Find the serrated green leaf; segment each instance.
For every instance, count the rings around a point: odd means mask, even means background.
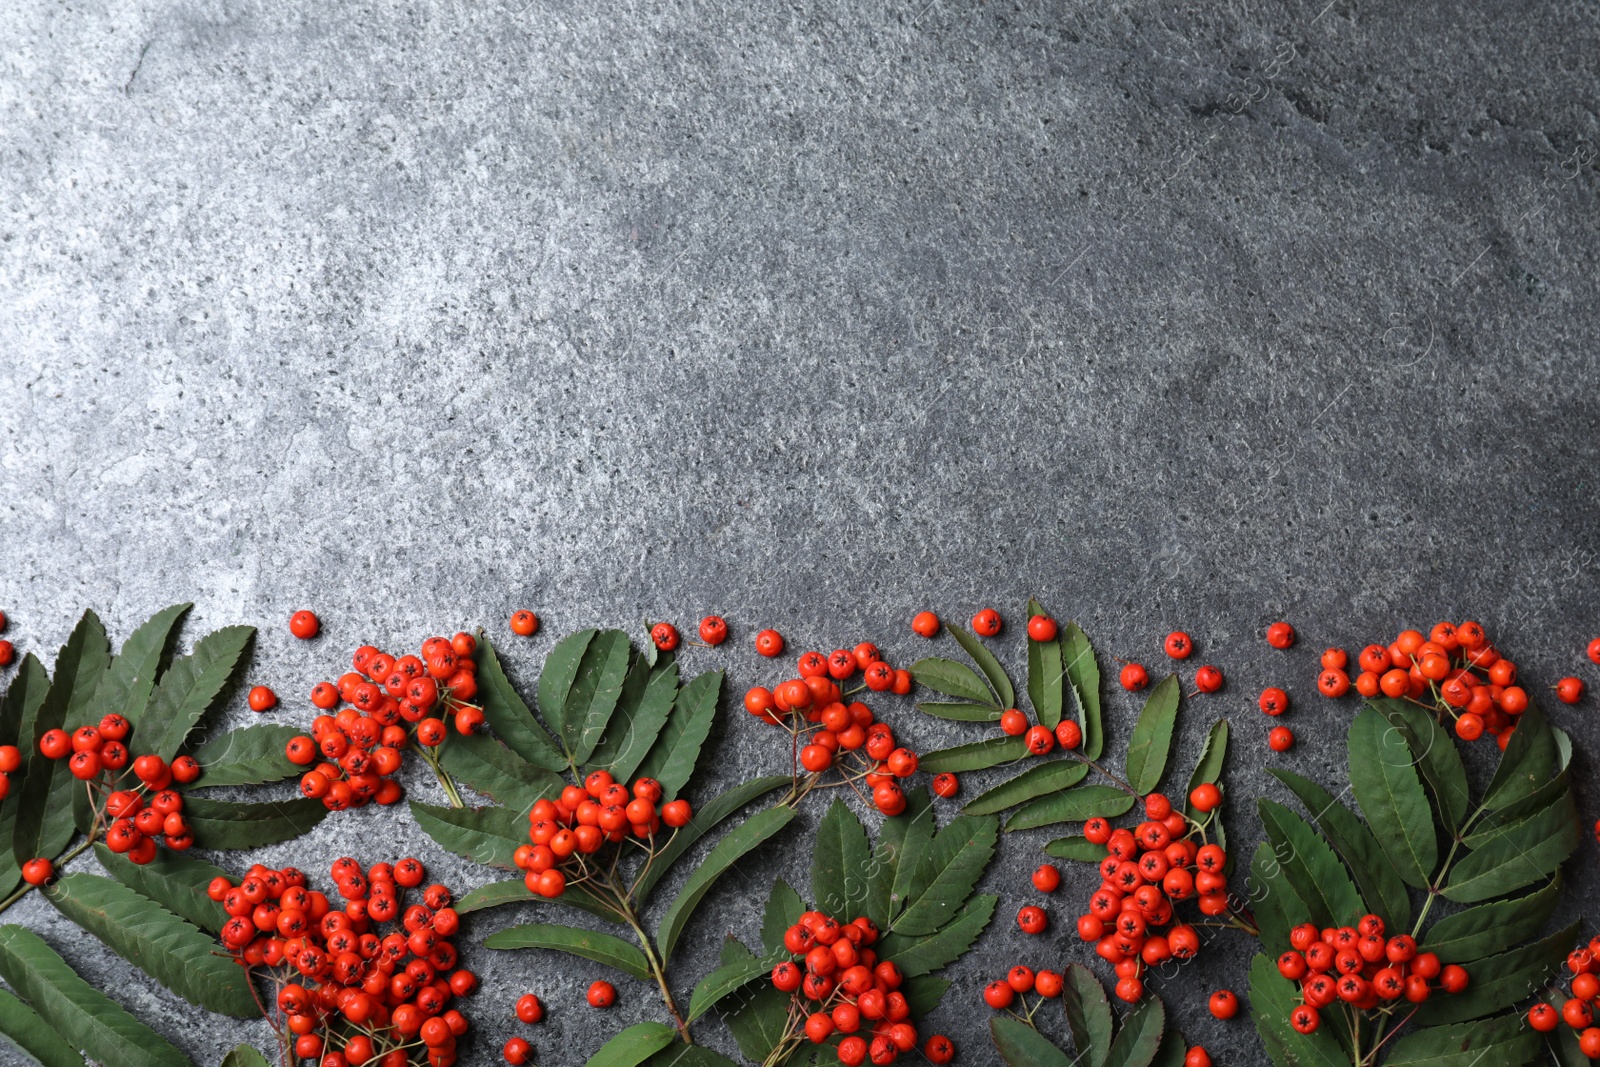
[[[1413,756],[1415,765],[1436,801],[1436,810],[1446,831],[1453,834],[1461,827],[1471,804],[1470,792],[1464,767],[1453,740],[1430,716],[1413,704],[1390,698],[1379,698],[1368,701],[1368,706],[1377,710],[1401,732]]]
[[[1467,963],[1505,950],[1536,934],[1553,913],[1560,898],[1561,880],[1559,872],[1547,885],[1523,897],[1492,902],[1469,908],[1440,920],[1431,926],[1422,940],[1420,949],[1437,954],[1443,963]]]
[[[1362,898],[1386,923],[1390,929],[1408,929],[1411,919],[1411,904],[1405,885],[1389,862],[1373,834],[1359,818],[1318,784],[1291,772],[1272,768],[1270,772],[1290,789],[1313,816],[1321,833],[1335,849],[1350,871]]]
[[[1042,796],[1059,792],[1079,783],[1088,775],[1088,764],[1068,758],[1061,758],[1037,765],[979,795],[964,806],[963,811],[970,815],[986,815],[999,813],[1011,807]]]
[[[568,700],[585,654],[600,631],[594,629],[586,629],[561,638],[546,658],[537,686],[537,703],[540,712],[566,750],[570,754],[570,743],[567,739],[575,730],[565,721]]]
[[[214,878],[228,875],[223,869],[189,855],[162,848],[149,864],[135,864],[124,855],[113,853],[103,844],[95,844],[96,857],[107,873],[132,890],[154,901],[203,930],[218,934],[229,917],[222,906],[207,895],[207,887]]]
[[[177,1049],[77,975],[60,956],[31,931],[18,925],[0,926],[0,975],[48,1026],[74,1048],[85,1052],[93,1059],[120,1067],[190,1067],[188,1059]]]
[[[920,768],[931,774],[947,772],[964,772],[985,769],[1024,758],[1028,755],[1025,739],[1020,736],[1001,736],[927,753],[920,759]]]
[[[136,727],[137,749],[154,752],[169,762],[181,750],[190,734],[199,724],[237,668],[255,632],[253,627],[232,625],[202,637],[190,654],[177,658],[160,678]],[[108,680],[115,674],[117,668],[114,662]]]
[[[562,735],[575,764],[585,764],[603,736],[620,697],[633,652],[630,638],[624,630],[605,630],[597,634],[587,646],[567,694],[562,717]]]
[[[692,777],[702,748],[714,721],[724,676],[721,670],[698,675],[678,690],[670,717],[637,773],[659,780],[663,785],[665,799],[674,799]]]
[[[1376,840],[1401,878],[1412,887],[1427,888],[1438,861],[1437,840],[1430,806],[1414,764],[1414,759],[1401,734],[1379,713],[1368,708],[1357,715],[1348,732],[1348,772],[1353,793]]]
[[[1520,821],[1548,807],[1569,791],[1570,786],[1565,773],[1561,773],[1537,790],[1513,804],[1485,813],[1471,823],[1470,831],[1461,838],[1461,845],[1467,849],[1476,849],[1498,836],[1504,828]]]
[[[753,1063],[762,1064],[785,1036],[788,1022],[791,996],[778,990],[768,982],[755,984],[737,994],[738,1004],[730,1010],[725,999],[723,1018],[744,1057]]]
[[[692,993],[690,1006],[686,1021],[692,1023],[731,994],[743,988],[759,977],[770,973],[773,966],[763,959],[751,957],[718,967],[699,982]]]
[[[51,681],[41,661],[30,652],[23,659],[0,701],[0,745],[17,745],[22,753],[22,767],[13,773],[10,793],[0,804],[0,896],[7,896],[21,881],[20,866],[14,852],[13,842],[16,813],[29,763],[30,747],[33,742],[35,717],[48,695]]]
[[[1103,751],[1104,740],[1100,696],[1100,673],[1093,648],[1087,636],[1075,622],[1067,622],[1061,631],[1062,653],[1079,723],[1083,733],[1080,750],[1087,759],[1098,759]]]
[[[525,760],[550,772],[561,773],[568,769],[567,760],[550,733],[538,720],[511,683],[492,644],[480,629],[478,639],[477,663],[478,700],[489,726],[506,745]],[[550,670],[551,660],[546,660],[546,672]],[[559,710],[559,702],[548,706]],[[541,702],[544,681],[541,677]]]
[[[1097,817],[1112,817],[1123,814],[1132,808],[1135,798],[1118,788],[1091,783],[1033,801],[1019,809],[1006,821],[1005,830],[1010,832],[1066,822],[1078,822]]]
[[[659,1052],[648,1061],[648,1067],[740,1067],[734,1061],[701,1045],[680,1045],[668,1047]]]
[[[874,869],[868,903],[868,913],[882,930],[891,928],[894,920],[914,896],[921,891],[918,881],[920,866],[918,859],[928,848],[936,832],[936,822],[927,787],[920,787],[908,795],[907,809],[903,816],[887,820],[880,832],[874,856]]]
[[[1045,853],[1055,858],[1074,861],[1097,862],[1104,859],[1107,854],[1105,845],[1093,843],[1081,836],[1074,836],[1049,841],[1044,847]]]
[[[1012,708],[1016,702],[1014,687],[997,659],[979,639],[958,624],[946,622],[946,628],[978,666],[1002,708]]]
[[[882,939],[881,957],[895,962],[907,977],[917,977],[940,969],[964,955],[991,920],[998,900],[995,896],[984,894],[972,898],[948,924],[933,935],[915,937],[890,934]]]
[[[1028,639],[1028,694],[1038,722],[1054,730],[1062,719],[1067,683],[1059,632],[1057,637],[1042,642]],[[1048,613],[1034,600],[1029,600],[1028,610],[1030,618]]]
[[[1482,808],[1493,810],[1506,807],[1529,795],[1560,773],[1561,756],[1547,720],[1537,704],[1531,704],[1518,718],[1510,740],[1482,801]]]
[[[996,716],[1003,706],[976,672],[962,663],[941,657],[928,657],[914,662],[910,669],[915,682],[924,687],[954,698],[963,704],[996,708]]]
[[[1188,1049],[1187,1044],[1178,1030],[1169,1026],[1163,1035],[1155,1057],[1152,1061],[1151,1067],[1185,1067],[1185,1060]]]
[[[819,825],[814,840],[811,885],[811,894],[818,910],[847,922],[855,917],[867,896],[871,854],[865,830],[860,821],[841,800],[835,799]]]
[[[639,948],[612,935],[555,924],[529,923],[514,926],[490,936],[484,942],[485,947],[498,950],[539,949],[566,952],[622,971],[641,980],[649,981],[651,974],[647,959]]]
[[[233,730],[208,740],[190,753],[201,766],[201,776],[190,788],[254,785],[276,782],[299,774],[303,769],[290,762],[285,751],[289,740],[304,733],[295,727],[276,724],[261,724]]]
[[[491,883],[470,892],[453,905],[458,914],[465,914],[511,903],[543,902],[545,898],[536,895],[527,889],[524,879],[520,877]],[[593,893],[583,884],[569,885],[558,900],[560,904],[577,908],[606,921],[620,924],[625,920],[615,907]]]
[[[527,842],[527,821],[524,815],[501,807],[488,807],[476,809],[458,809],[412,801],[409,806],[414,820],[441,847],[478,863],[510,870],[516,869],[513,858],[516,848]]]
[[[646,1021],[630,1026],[607,1041],[586,1063],[586,1067],[636,1067],[673,1042],[677,1034],[673,1027],[659,1022]]]
[[[1303,1002],[1297,986],[1279,974],[1273,961],[1264,954],[1256,954],[1250,964],[1250,1005],[1257,1032],[1275,1067],[1330,1067],[1351,1062],[1331,1032],[1331,1027],[1325,1026],[1308,1035],[1303,1035],[1294,1030],[1289,1021],[1291,1012]]]
[[[642,656],[635,661],[605,736],[590,758],[589,769],[608,769],[618,781],[631,781],[666,725],[678,691],[679,672],[675,661],[652,668]]]
[[[28,1058],[28,1062],[40,1064],[44,1067],[84,1067],[84,1057],[52,1029],[32,1009],[6,990],[0,988],[0,1041],[8,1042]]]
[[[718,879],[741,858],[786,826],[796,813],[792,807],[780,806],[762,811],[736,827],[723,837],[689,876],[684,885],[663,916],[658,930],[657,943],[663,962],[670,959],[677,942],[697,907]]]
[[[1284,875],[1272,846],[1266,841],[1259,843],[1252,857],[1250,879],[1247,887],[1261,946],[1275,956],[1290,948],[1289,933],[1292,926],[1300,922],[1307,912],[1305,906]]]
[[[134,725],[139,751],[156,751],[150,744],[160,732],[145,725],[145,718],[160,666],[182,617],[190,610],[193,604],[185,603],[163,609],[141,624],[128,638],[115,658],[109,662],[94,697],[96,719],[108,714],[120,714]]]
[[[1462,903],[1472,903],[1503,895],[1549,876],[1577,847],[1582,838],[1575,803],[1570,791],[1566,791],[1547,807],[1515,823],[1503,827],[1456,863],[1442,892],[1446,898]]]
[[[1033,1027],[1015,1018],[1000,1016],[990,1019],[991,1038],[1002,1060],[1010,1067],[1072,1067],[1072,1060]]]
[[[260,1014],[243,969],[222,953],[215,939],[179,916],[119,882],[86,873],[68,874],[43,890],[45,896],[64,916],[89,932],[163,986],[197,1006],[238,1018],[254,1018]]]
[[[1196,822],[1204,815],[1192,807],[1187,798],[1202,784],[1215,784],[1220,780],[1230,737],[1230,728],[1227,720],[1219,720],[1210,729],[1184,795],[1184,810],[1187,817]],[[1219,817],[1215,824],[1220,827],[1221,821]]]
[[[526,815],[537,800],[558,797],[566,783],[559,775],[524,759],[498,740],[485,734],[452,735],[439,749],[440,764],[447,773],[479,794],[489,797],[506,808]]]
[[[1284,875],[1308,909],[1306,919],[1321,926],[1354,925],[1368,909],[1333,850],[1306,822],[1282,805],[1262,797],[1257,801],[1263,825]]]
[[[1495,1067],[1522,1067],[1537,1056],[1543,1044],[1539,1034],[1527,1027],[1519,1016],[1508,1015],[1481,1021],[1422,1029],[1403,1036],[1395,1044],[1385,1061],[1386,1067],[1459,1067],[1463,1064],[1491,1064]]]
[[[1165,1030],[1165,1014],[1163,1002],[1155,995],[1148,995],[1135,1004],[1124,1018],[1106,1060],[1106,1067],[1150,1067],[1160,1046]]]
[[[767,776],[745,782],[728,790],[694,813],[689,823],[676,831],[646,870],[639,875],[634,895],[641,904],[647,900],[654,886],[691,847],[720,823],[752,801],[792,782],[789,776]]]
[[[229,1052],[219,1067],[271,1067],[270,1063],[260,1051],[248,1045],[239,1045]]]
[[[921,889],[893,921],[892,931],[905,935],[932,934],[951,921],[968,898],[993,856],[999,831],[997,818],[961,816],[937,833],[930,846],[922,850],[916,882]]]
[[[1111,1049],[1114,1033],[1114,1020],[1104,989],[1092,971],[1080,964],[1074,963],[1067,966],[1063,978],[1062,1001],[1076,1052],[1084,1059],[1084,1067],[1103,1067]]]
[[[913,1019],[921,1019],[934,1010],[951,984],[949,980],[933,975],[924,975],[905,980],[900,989],[906,1000]]]
[[[775,880],[764,909],[762,929],[762,943],[767,954],[775,955],[784,950],[783,938],[788,929],[799,922],[800,918],[807,909],[804,902],[793,888],[781,878]]]
[[[1543,985],[1562,963],[1575,942],[1581,921],[1540,941],[1476,961],[1470,968],[1470,982],[1466,990],[1457,994],[1432,998],[1419,1007],[1414,1020],[1420,1026],[1432,1026],[1463,1022],[1503,1011],[1520,1002]]]
[[[960,702],[917,702],[916,707],[922,712],[933,717],[954,721],[975,722],[997,722],[1003,713],[999,706],[995,705]]]
[[[221,851],[255,848],[286,841],[303,835],[319,824],[329,813],[320,801],[307,798],[253,803],[221,801],[186,794],[183,813],[190,826],[196,847]]]
[[[1125,762],[1126,779],[1139,794],[1148,794],[1156,789],[1165,770],[1180,701],[1181,688],[1177,675],[1169,675],[1151,690],[1133,730]]]

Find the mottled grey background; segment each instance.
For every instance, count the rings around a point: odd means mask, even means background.
[[[924,648],[907,623],[924,606],[959,617],[992,602],[1016,621],[1028,594],[1084,624],[1103,655],[1159,662],[1159,636],[1183,625],[1230,678],[1225,692],[1187,703],[1180,761],[1218,714],[1236,723],[1234,840],[1259,837],[1248,796],[1273,789],[1255,693],[1266,683],[1290,688],[1301,745],[1281,761],[1326,781],[1338,777],[1349,705],[1314,697],[1316,652],[1447,617],[1483,619],[1535,688],[1573,671],[1600,683],[1581,649],[1600,630],[1597,333],[1597,9],[1593,3],[883,3],[451,3],[27,2],[0,11],[0,600],[20,649],[53,653],[83,606],[102,611],[118,640],[154,608],[193,598],[189,634],[240,621],[263,627],[250,677],[288,696],[275,721],[305,721],[304,693],[366,639],[397,647],[533,607],[547,627],[507,656],[526,679],[557,634],[583,626],[725,613],[736,638],[686,665],[729,669],[731,690],[779,677],[750,650],[755,629],[776,625],[798,650],[874,638],[901,664]],[[580,1006],[591,969],[548,955],[468,952],[484,977],[467,1064],[496,1063],[516,993],[538,989],[551,1011],[532,1036],[545,1064],[576,1064],[623,1024],[659,1015],[651,989],[629,980],[609,1015]],[[1091,878],[1080,868],[1049,907],[1058,932],[1030,942],[1011,923],[1046,831],[1009,837],[987,883],[1002,909],[930,1025],[955,1037],[964,1063],[992,1063],[979,987],[1015,961],[1055,966],[1090,954],[1065,933]],[[157,990],[32,901],[13,912],[207,1066],[241,1033]],[[364,811],[261,858],[318,869],[345,850],[372,861],[415,850],[459,887],[485,876],[441,855],[395,812]],[[1162,992],[1179,1024],[1226,1065],[1262,1060],[1247,1019],[1217,1025],[1203,1010],[1212,987],[1244,988],[1248,943],[1227,939]],[[709,902],[674,977],[686,995],[726,930],[753,936],[770,873],[804,877],[798,829]],[[781,746],[732,705],[697,797],[784,762]],[[979,734],[884,703],[896,727],[924,750]],[[1593,780],[1593,697],[1551,714],[1579,740],[1579,777]],[[1600,895],[1592,843],[1570,863],[1574,902]],[[326,636],[304,645],[283,624],[301,606],[321,612]],[[1294,652],[1272,653],[1259,636],[1280,615],[1304,635]],[[1125,742],[1134,702],[1108,690],[1113,751]],[[471,941],[514,918],[489,912],[467,925]],[[999,644],[1021,664],[1017,627]]]

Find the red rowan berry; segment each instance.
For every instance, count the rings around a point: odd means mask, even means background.
[[[1589,659],[1596,664],[1600,664],[1600,636],[1590,641],[1587,647],[1587,654]]]
[[[1221,791],[1214,783],[1203,783],[1192,790],[1189,799],[1191,806],[1200,812],[1205,813],[1214,809],[1221,802]]]
[[[1278,726],[1269,731],[1268,740],[1269,747],[1275,752],[1284,752],[1291,748],[1294,742],[1294,734],[1288,727]]]
[[[658,650],[665,651],[673,651],[679,646],[680,636],[675,626],[666,622],[661,622],[652,627],[650,634],[651,638]]]
[[[1005,711],[1000,718],[1000,728],[1006,734],[1012,736],[1020,736],[1028,731],[1028,721],[1026,715],[1016,708],[1012,708]]]
[[[1272,623],[1266,630],[1266,641],[1272,647],[1278,649],[1286,649],[1293,646],[1296,636],[1294,628],[1288,622],[1281,621]]]
[[[1320,693],[1329,698],[1337,698],[1347,693],[1350,687],[1350,679],[1344,670],[1337,668],[1327,668],[1320,673],[1317,680],[1317,686]]]
[[[1056,727],[1055,734],[1056,741],[1064,750],[1076,750],[1082,742],[1082,729],[1076,721],[1068,719],[1063,721]]]
[[[1044,933],[1048,925],[1048,919],[1044,910],[1036,906],[1028,905],[1019,910],[1017,917],[1018,926],[1025,934],[1036,935]]]
[[[1047,642],[1055,639],[1058,632],[1058,625],[1054,619],[1046,615],[1035,615],[1029,619],[1027,627],[1028,636],[1032,641]]]
[[[755,639],[755,646],[758,653],[766,657],[776,657],[782,653],[784,646],[784,641],[781,635],[776,630],[764,629],[758,633]]]
[[[1291,1024],[1296,1031],[1302,1034],[1308,1035],[1315,1032],[1320,1026],[1320,1014],[1317,1008],[1309,1004],[1305,1004],[1295,1008],[1291,1013],[1290,1018]]]
[[[1007,982],[998,980],[990,983],[983,988],[983,999],[987,1005],[997,1010],[1002,1010],[1010,1006],[1015,998],[1015,990]]]
[[[1196,672],[1195,683],[1197,688],[1203,693],[1213,693],[1221,689],[1224,683],[1224,677],[1221,671],[1213,666],[1207,665],[1202,667]]]
[[[1175,631],[1168,634],[1163,643],[1164,650],[1169,657],[1181,660],[1186,659],[1193,653],[1193,642],[1189,635],[1182,631]]]
[[[304,641],[316,637],[320,629],[320,621],[314,613],[308,610],[301,610],[293,613],[289,621],[289,628],[292,635]]]
[[[932,1063],[936,1065],[942,1065],[950,1063],[955,1054],[955,1046],[949,1038],[943,1035],[934,1035],[923,1045],[923,1055]]]
[[[924,611],[917,614],[912,621],[912,628],[915,633],[925,638],[932,638],[938,633],[940,622],[937,615],[930,611]]]
[[[1032,754],[1041,756],[1050,752],[1055,747],[1055,736],[1049,728],[1041,724],[1033,726],[1026,731],[1025,745]]]
[[[528,1041],[519,1037],[514,1037],[506,1042],[502,1050],[505,1061],[513,1067],[521,1067],[528,1062],[528,1058],[532,1053],[532,1047]]]
[[[974,615],[971,621],[972,630],[980,636],[991,637],[996,636],[1002,628],[1002,619],[998,612],[991,608],[984,608]]]
[[[273,690],[265,686],[255,686],[248,692],[248,705],[253,712],[261,713],[269,710],[277,705],[277,697]]]
[[[942,798],[952,798],[959,792],[959,779],[955,773],[945,772],[935,776],[932,781],[932,790],[934,794]]]
[[[698,632],[701,640],[708,645],[717,646],[724,642],[728,635],[728,627],[726,622],[721,616],[710,615],[703,618],[700,622]]]
[[[1119,674],[1119,684],[1127,691],[1132,692],[1142,690],[1148,685],[1149,679],[1147,670],[1143,665],[1136,663],[1128,663],[1121,670]]]
[[[41,857],[26,861],[22,866],[22,878],[28,884],[34,886],[40,886],[51,880],[54,872],[52,863],[50,859]]]
[[[1469,973],[1465,968],[1454,964],[1443,967],[1439,977],[1439,983],[1447,993],[1456,994],[1467,988],[1470,978]]]
[[[1562,1021],[1559,1013],[1551,1004],[1540,1002],[1530,1008],[1527,1017],[1528,1023],[1533,1030],[1544,1033],[1550,1032],[1556,1029]]]
[[[514,634],[521,636],[532,636],[537,632],[540,622],[538,616],[532,612],[524,609],[513,612],[509,621],[509,627]]]
[[[1059,870],[1051,864],[1043,864],[1035,870],[1031,878],[1034,887],[1042,892],[1049,893],[1053,892],[1060,886],[1061,878]]]
[[[1580,701],[1584,692],[1584,683],[1580,678],[1569,676],[1560,679],[1555,687],[1558,699],[1564,704],[1574,704]]]
[[[1231,991],[1224,989],[1211,994],[1208,1005],[1211,1015],[1220,1020],[1226,1020],[1231,1019],[1237,1014],[1239,1007],[1238,999]]]

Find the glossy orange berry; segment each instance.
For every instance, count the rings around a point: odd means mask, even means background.
[[[1293,746],[1295,738],[1291,729],[1285,726],[1278,726],[1269,731],[1268,740],[1269,748],[1275,752],[1286,752]]]
[[[289,628],[292,635],[304,641],[316,637],[320,630],[320,621],[314,613],[308,610],[301,610],[293,613],[289,621]]]
[[[1016,708],[1010,708],[1003,713],[999,721],[1002,732],[1010,736],[1020,736],[1026,733],[1028,729],[1028,721],[1026,715]]]
[[[998,612],[991,608],[984,608],[974,615],[971,621],[971,625],[974,632],[981,636],[990,637],[996,636],[1002,628],[1002,619]]]
[[[1320,693],[1329,698],[1338,698],[1348,692],[1351,683],[1348,675],[1342,668],[1326,668],[1318,675],[1317,686]]]
[[[680,640],[679,632],[673,624],[665,622],[661,622],[652,627],[650,636],[657,649],[664,651],[673,651],[679,646]]]
[[[1119,683],[1124,690],[1131,692],[1140,691],[1148,685],[1149,679],[1148,672],[1143,665],[1136,663],[1127,663],[1119,673]]]
[[[22,866],[22,878],[28,884],[34,886],[40,886],[50,881],[53,874],[53,866],[51,860],[42,857],[26,861]]]
[[[1289,698],[1287,693],[1279,687],[1268,687],[1262,691],[1258,699],[1258,706],[1263,713],[1272,716],[1280,716],[1289,709]]]
[[[1010,1006],[1015,998],[1015,990],[1006,981],[999,980],[988,983],[983,989],[983,999],[987,1005],[997,1010],[1002,1010]]]
[[[1444,967],[1439,976],[1439,984],[1447,993],[1456,994],[1467,988],[1470,982],[1470,975],[1466,968],[1452,964]]]
[[[1239,1004],[1236,996],[1229,990],[1224,989],[1214,992],[1209,999],[1208,1007],[1212,1015],[1219,1020],[1227,1020],[1233,1018],[1239,1010]]]
[[[956,796],[960,787],[959,778],[955,773],[943,772],[934,777],[931,784],[935,795],[946,799]]]
[[[668,802],[661,810],[661,821],[670,828],[678,828],[688,824],[692,816],[692,809],[687,801],[680,799]]]
[[[1466,741],[1475,741],[1483,735],[1485,728],[1484,719],[1478,714],[1471,712],[1465,712],[1456,719],[1454,729],[1457,736]]]
[[[1306,1004],[1295,1008],[1291,1013],[1290,1017],[1291,1025],[1297,1032],[1307,1035],[1315,1032],[1320,1027],[1320,1013],[1316,1007]]]
[[[1540,1002],[1531,1007],[1527,1015],[1528,1023],[1533,1030],[1544,1033],[1550,1032],[1556,1029],[1562,1021],[1559,1013],[1551,1004]]]
[[[1267,628],[1266,635],[1267,642],[1271,647],[1279,649],[1291,648],[1295,641],[1296,636],[1293,626],[1286,622],[1280,621],[1272,624]]]
[[[708,645],[717,646],[724,642],[729,634],[727,622],[721,616],[710,615],[703,618],[700,622],[698,632],[701,640]]]
[[[540,622],[538,616],[532,612],[524,609],[513,612],[509,621],[509,626],[512,632],[519,636],[532,636],[537,632]]]
[[[930,611],[922,611],[913,618],[912,628],[915,633],[925,638],[932,638],[937,634],[940,627],[940,621],[937,615]]]
[[[527,1063],[532,1052],[532,1047],[528,1041],[519,1037],[514,1037],[506,1042],[502,1050],[503,1057],[507,1063],[515,1067],[521,1067]]]
[[[923,1053],[930,1063],[937,1065],[949,1064],[955,1055],[955,1045],[949,1038],[943,1035],[934,1035],[923,1045]]]
[[[1583,695],[1585,686],[1581,678],[1569,676],[1559,680],[1555,687],[1558,699],[1564,704],[1574,704],[1579,702]]]
[[[617,996],[615,987],[607,981],[599,980],[591,984],[586,995],[586,999],[591,1006],[597,1008],[608,1008],[614,1004]]]
[[[1213,1062],[1206,1049],[1202,1046],[1194,1046],[1186,1052],[1184,1060],[1184,1067],[1212,1067]]]
[[[764,629],[758,633],[755,639],[755,647],[759,654],[769,658],[779,656],[784,650],[784,638],[774,629]]]
[[[519,1020],[527,1024],[535,1024],[541,1021],[545,1012],[541,1002],[535,994],[529,993],[520,997],[515,1003],[515,1012]]]
[[[1055,746],[1056,741],[1054,733],[1047,727],[1040,723],[1031,727],[1026,731],[1025,740],[1026,747],[1032,754],[1041,756],[1050,752]]]
[[[1221,792],[1218,786],[1212,783],[1203,783],[1190,792],[1189,803],[1199,812],[1206,813],[1215,809],[1221,801]]]
[[[1127,1003],[1132,1003],[1137,1001],[1142,997],[1144,990],[1143,982],[1137,977],[1124,977],[1117,982],[1114,991],[1117,997]]]
[[[1600,1028],[1589,1027],[1579,1035],[1578,1044],[1581,1053],[1590,1060],[1600,1058]]]
[[[1038,935],[1044,933],[1048,926],[1048,917],[1044,910],[1036,906],[1028,905],[1019,910],[1017,917],[1018,926],[1025,933],[1031,935]]]
[[[1168,634],[1163,643],[1164,650],[1169,657],[1181,660],[1186,659],[1192,654],[1194,646],[1192,640],[1188,634],[1182,631],[1175,631]]]
[[[1043,864],[1034,871],[1031,880],[1035,888],[1041,892],[1050,893],[1059,888],[1061,881],[1060,871],[1054,866],[1049,864]]]
[[[277,697],[273,690],[265,686],[256,686],[250,689],[247,699],[248,705],[252,711],[259,713],[265,712],[277,705]]]
[[[340,697],[337,687],[332,683],[324,681],[316,684],[310,692],[311,703],[316,707],[323,710],[330,710],[339,704]]]
[[[1207,665],[1202,667],[1196,672],[1195,683],[1197,688],[1203,693],[1213,693],[1218,691],[1224,686],[1224,675],[1216,666]]]
[[[41,736],[39,743],[39,750],[47,759],[58,760],[66,757],[73,751],[71,737],[62,729],[51,729]]]
[[[1518,715],[1525,711],[1529,704],[1529,698],[1525,690],[1517,686],[1507,686],[1501,693],[1499,704],[1501,710],[1510,715]]]
[[[1573,997],[1566,1000],[1561,1009],[1561,1018],[1566,1024],[1574,1029],[1582,1029],[1592,1025],[1594,1019],[1592,1006],[1579,998]]]
[[[1061,722],[1055,730],[1055,736],[1057,743],[1067,750],[1076,750],[1082,742],[1082,729],[1076,721],[1068,719]]]
[[[1032,641],[1046,642],[1056,639],[1058,631],[1058,625],[1054,619],[1046,615],[1037,615],[1030,617],[1027,627],[1028,636]]]
[[[1590,641],[1587,647],[1587,654],[1589,659],[1596,664],[1600,664],[1600,637],[1597,637]]]
[[[1032,969],[1022,965],[1017,965],[1008,972],[1006,979],[1007,984],[1016,992],[1021,993],[1032,992],[1035,982],[1035,974]]]

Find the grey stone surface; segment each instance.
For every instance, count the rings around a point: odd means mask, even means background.
[[[366,639],[397,647],[532,606],[547,628],[507,656],[529,678],[555,635],[584,625],[726,614],[736,638],[687,664],[728,669],[732,691],[779,677],[750,650],[755,629],[776,625],[797,650],[873,638],[902,664],[925,648],[906,624],[924,606],[961,618],[992,602],[1015,624],[1028,594],[1083,623],[1103,655],[1161,664],[1159,636],[1183,625],[1230,678],[1224,693],[1187,703],[1178,751],[1186,762],[1215,716],[1236,723],[1235,796],[1275,793],[1269,762],[1336,781],[1351,706],[1314,697],[1316,652],[1446,617],[1480,617],[1537,689],[1570,672],[1600,682],[1581,649],[1600,630],[1597,329],[1596,10],[1592,4],[1310,2],[1255,4],[773,3],[59,3],[25,0],[0,11],[0,600],[19,648],[51,654],[85,605],[103,612],[117,639],[166,602],[196,600],[188,633],[244,621],[263,627],[249,676],[289,697],[276,721],[307,719],[303,694]],[[552,1009],[533,1037],[545,1064],[577,1064],[612,1031],[659,1013],[650,989],[630,981],[604,1017],[580,1005],[589,972],[554,957],[479,951],[471,1065],[496,1062],[515,993],[537,988]],[[1090,873],[1070,871],[1047,938],[1029,942],[1011,923],[1045,832],[1007,837],[987,884],[1002,910],[933,1019],[972,1063],[992,1063],[978,989],[1009,965],[1088,959],[1068,930]],[[32,899],[13,911],[207,1066],[242,1034],[143,984]],[[1211,1021],[1204,994],[1245,984],[1246,940],[1228,938],[1162,991],[1178,1024],[1225,1065],[1262,1061],[1248,1021]],[[347,849],[370,862],[414,850],[459,887],[486,875],[441,855],[397,812],[364,811],[260,858],[319,870]],[[720,891],[674,975],[687,992],[727,931],[751,937],[772,874],[805,880],[801,830]],[[785,761],[774,739],[731,705],[698,796]],[[1299,747],[1270,761],[1253,694],[1266,683],[1290,689]],[[1551,710],[1577,740],[1584,817],[1594,820],[1595,704]],[[894,726],[925,751],[977,734],[884,702]],[[1572,917],[1600,894],[1592,843],[1572,861]],[[304,605],[326,620],[316,643],[289,639],[283,620]],[[1275,654],[1259,636],[1280,615],[1302,630],[1296,650]],[[1137,705],[1108,693],[1114,752]],[[1259,838],[1250,803],[1227,811],[1236,842]],[[511,920],[493,913],[468,925],[469,941]],[[1020,666],[1016,625],[998,644]]]

